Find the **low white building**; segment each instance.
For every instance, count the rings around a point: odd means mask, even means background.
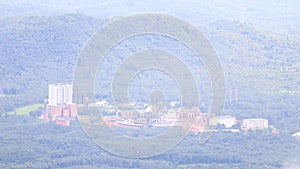
[[[268,128],[268,120],[266,119],[258,119],[254,118],[252,119],[244,119],[242,122],[242,124],[241,129],[246,130],[262,130]]]
[[[237,121],[235,117],[231,116],[220,116],[219,120],[219,124],[221,124],[225,125],[226,128],[230,128],[237,123]]]
[[[180,102],[178,101],[172,101],[171,100],[170,105],[172,108],[180,106]]]
[[[217,117],[210,118],[209,121],[209,125],[215,126],[215,125],[219,124],[223,125],[221,124],[225,125],[226,128],[230,128],[237,123],[237,121],[235,117],[231,116],[215,116]]]
[[[96,105],[100,107],[108,107],[109,105],[109,104],[106,100],[103,100],[96,102]]]

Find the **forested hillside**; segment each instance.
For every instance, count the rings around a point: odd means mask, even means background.
[[[197,169],[201,168],[214,169],[223,169],[227,168],[242,169],[268,169],[289,168],[295,166],[299,166],[299,150],[300,152],[299,140],[286,134],[274,135],[267,131],[247,132],[236,133],[222,132],[216,133],[204,144],[199,143],[199,135],[190,134],[179,144],[171,150],[155,157],[144,159],[130,159],[116,156],[106,152],[92,142],[83,131],[78,122],[72,123],[71,127],[65,127],[49,123],[42,122],[32,117],[16,115],[8,115],[0,117],[1,128],[0,131],[0,167],[4,169],[8,168],[13,169],[22,169],[27,168],[31,169],[40,168],[109,168],[139,168],[184,169]],[[138,129],[132,129],[131,132],[137,132]]]
[[[285,132],[291,132],[299,130],[300,81],[299,75],[300,51],[300,39],[289,34],[283,35],[273,34],[267,31],[257,29],[251,24],[243,23],[236,21],[218,20],[210,23],[209,28],[205,25],[199,25],[199,29],[204,33],[213,45],[222,63],[226,80],[226,102],[224,114],[234,115],[240,118],[255,117],[268,118],[272,124]],[[47,97],[48,83],[67,82],[71,83],[75,65],[80,52],[89,38],[105,24],[109,23],[109,20],[98,19],[79,14],[70,14],[61,16],[43,17],[9,17],[0,19],[0,76],[0,113],[11,111],[20,106],[35,103],[42,103]],[[237,91],[237,99],[230,99],[235,91]]]
[[[35,17],[13,18],[5,18],[0,20],[1,27],[0,30],[0,49],[0,72],[1,76],[0,83],[0,100],[1,105],[0,112],[12,110],[15,106],[38,102],[42,102],[47,97],[48,83],[66,82],[71,83],[73,71],[79,54],[84,44],[96,30],[100,29],[105,22],[103,20],[99,20],[82,15],[73,15],[68,15],[53,17]]]

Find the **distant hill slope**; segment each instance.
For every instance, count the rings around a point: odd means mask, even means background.
[[[0,83],[0,91],[3,95],[0,98],[6,101],[13,100],[17,97],[26,95],[27,102],[33,102],[42,101],[47,95],[47,83],[64,82],[72,82],[72,77],[73,69],[79,54],[84,44],[91,36],[95,31],[101,28],[105,21],[96,19],[82,15],[76,15],[71,14],[67,15],[50,17],[36,17],[10,18],[0,19],[1,26],[0,31],[0,72],[1,76]],[[14,97],[4,97],[4,95],[18,95]],[[23,104],[19,102],[18,104]]]
[[[218,54],[224,68],[226,79],[226,97],[227,99],[225,113],[229,113],[235,115],[245,117],[255,117],[260,116],[274,120],[278,120],[282,117],[290,117],[290,119],[299,120],[299,116],[295,117],[295,113],[299,111],[299,89],[300,80],[299,76],[300,58],[300,40],[289,35],[285,36],[272,34],[256,29],[253,25],[237,22],[223,20],[220,20],[210,23],[208,30],[205,24],[199,27],[209,39],[214,46]],[[14,17],[0,19],[0,73],[1,77],[0,82],[0,112],[7,112],[18,106],[39,102],[43,102],[43,99],[47,97],[47,93],[48,83],[63,82],[71,82],[74,68],[78,56],[86,41],[109,20],[105,20],[97,19],[78,14],[69,14],[67,15],[48,17],[22,17],[18,18]],[[230,90],[238,89],[238,101],[229,104]],[[298,125],[293,125],[296,129]],[[285,121],[280,123],[284,125]]]
[[[259,0],[244,1],[236,0],[216,0],[212,1],[202,0],[175,0],[153,1],[143,0],[135,1],[113,0],[108,1],[90,0],[63,0],[65,1],[54,0],[45,2],[41,0],[15,0],[13,1],[0,1],[0,17],[13,16],[30,16],[34,15],[43,16],[50,16],[61,15],[65,13],[75,13],[79,12],[94,17],[107,17],[126,16],[135,14],[148,12],[157,13],[165,13],[177,16],[188,20],[193,23],[198,23],[195,25],[200,25],[206,22],[217,19],[234,20],[240,20],[247,23],[252,23],[257,27],[267,29],[278,33],[283,32],[289,32],[298,37],[300,24],[299,21],[299,6],[300,4],[298,0],[290,0],[286,1],[274,0],[267,0],[263,1]]]

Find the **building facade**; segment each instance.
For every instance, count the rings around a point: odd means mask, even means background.
[[[76,105],[71,104],[57,105],[48,105],[50,104],[46,105],[46,114],[47,118],[48,118],[52,121],[53,121],[59,118],[69,118],[76,117],[77,113],[77,110]]]
[[[260,130],[268,128],[268,120],[266,119],[244,119],[242,122],[242,124],[241,129],[244,130]]]
[[[70,84],[64,84],[58,83],[60,84],[49,84],[49,97],[48,104],[51,105],[69,104],[73,103],[72,102],[73,92],[72,85]]]
[[[231,116],[216,116],[214,117],[209,119],[209,125],[212,126],[216,126],[217,124],[221,124],[221,125],[223,124],[226,128],[230,128],[237,123],[237,119],[235,117]]]
[[[77,109],[76,104],[72,104],[73,98],[73,89],[71,84],[64,84],[60,83],[58,84],[49,84],[49,96],[48,103],[46,106],[46,112],[43,116],[44,119],[48,119],[52,121],[56,121],[56,124],[58,124],[66,126],[70,125],[70,119],[75,118],[77,114]]]

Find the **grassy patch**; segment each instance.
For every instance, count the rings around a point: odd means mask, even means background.
[[[16,108],[14,112],[9,112],[6,114],[14,114],[16,112],[17,115],[29,115],[29,112],[38,110],[40,108],[44,106],[44,104],[32,104],[34,105],[23,106],[25,107]]]

